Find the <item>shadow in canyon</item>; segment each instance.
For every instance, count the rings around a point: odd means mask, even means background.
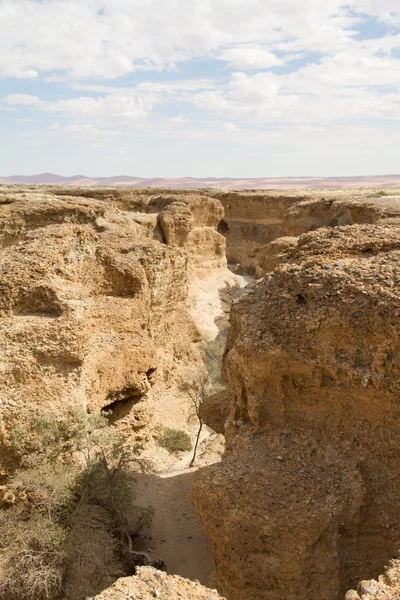
[[[197,516],[189,497],[193,484],[200,472],[207,467],[197,469],[190,469],[162,474],[137,474],[137,479],[135,503],[141,506],[154,508],[154,514],[152,522],[147,531],[139,535],[135,540],[135,550],[149,553],[152,559],[160,559],[165,562],[168,574],[176,574],[192,580],[198,580],[205,585],[209,585],[209,577],[213,569],[211,553],[211,547],[204,529]]]

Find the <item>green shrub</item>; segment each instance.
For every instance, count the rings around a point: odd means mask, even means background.
[[[172,454],[177,454],[180,452],[189,452],[192,448],[192,443],[189,435],[185,431],[181,430],[174,429],[168,428],[163,428],[157,439],[158,444],[164,448]]]
[[[61,596],[69,600],[80,600],[95,594],[120,576],[131,574],[126,567],[126,552],[132,545],[132,538],[151,517],[151,510],[136,506],[134,502],[135,472],[148,466],[138,457],[139,447],[126,448],[125,439],[108,422],[105,415],[94,416],[78,411],[61,420],[53,415],[46,415],[34,420],[29,426],[15,429],[11,437],[11,446],[20,463],[20,468],[8,484],[14,503],[0,511],[0,548],[3,548],[2,573],[0,584],[0,600],[54,600]],[[84,466],[78,466],[71,456],[79,451],[84,459]]]

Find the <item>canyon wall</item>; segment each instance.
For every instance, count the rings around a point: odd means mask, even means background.
[[[399,217],[400,213],[400,200],[398,195],[391,196],[391,191],[358,190],[286,190],[279,192],[277,190],[245,192],[223,192],[214,195],[222,202],[225,209],[225,217],[219,228],[227,240],[227,262],[239,264],[241,269],[261,277],[277,266],[277,258],[283,249],[290,245],[295,245],[295,238],[303,233],[319,228],[360,223],[373,223]]]
[[[377,576],[399,547],[400,471],[398,456],[400,369],[399,319],[400,315],[400,223],[392,214],[384,224],[352,225],[319,229],[301,236],[275,271],[254,285],[233,305],[224,366],[227,391],[210,399],[204,415],[209,425],[225,431],[227,450],[222,462],[205,470],[193,490],[193,501],[211,539],[218,589],[230,600],[338,600],[360,580]]]
[[[194,210],[197,227],[202,219],[202,203],[216,202],[215,206],[222,204],[225,213],[214,227],[227,239],[226,251],[228,263],[239,264],[241,269],[260,277],[276,265],[275,257],[281,252],[273,242],[282,238],[283,245],[294,244],[293,239],[303,233],[323,227],[360,223],[371,223],[398,217],[400,213],[399,196],[396,190],[360,189],[249,190],[223,191],[212,189],[204,190],[182,189],[162,189],[118,187],[111,187],[33,186],[5,186],[0,190],[3,195],[12,190],[29,195],[39,193],[67,198],[94,199],[122,211],[153,213],[174,201],[181,202],[198,206]],[[194,234],[191,241],[198,241]]]
[[[56,187],[50,190],[3,189],[0,199],[0,355],[0,418],[3,443],[0,450],[4,473],[10,460],[7,451],[7,430],[48,410],[62,416],[75,407],[85,407],[90,413],[106,409],[112,411],[111,418],[137,442],[147,442],[157,403],[167,388],[179,383],[181,371],[187,366],[203,368],[202,333],[195,320],[201,318],[193,292],[200,282],[212,280],[212,293],[217,296],[231,275],[226,267],[225,238],[216,231],[224,210],[217,200],[195,195],[183,199],[169,196],[155,198],[149,203],[149,196],[124,192],[91,190],[92,197],[68,196]]]
[[[226,436],[227,448],[223,462],[203,469],[193,491],[193,501],[212,542],[217,589],[230,600],[337,600],[347,593],[346,600],[398,598],[397,562],[375,583],[369,579],[378,576],[400,546],[398,436],[399,431],[400,349],[398,330],[400,311],[400,197],[363,191],[267,192],[195,192],[167,190],[26,188],[0,190],[0,477],[14,467],[6,441],[11,428],[47,411],[62,415],[79,406],[90,412],[111,411],[111,420],[135,442],[148,443],[154,423],[176,425],[170,402],[179,402],[178,388],[189,370],[204,370],[204,347],[227,334],[233,277],[226,267],[225,244],[229,260],[265,279],[253,284],[234,302],[223,368],[226,389],[207,399],[201,410],[206,424]],[[138,590],[143,594],[182,592],[184,598],[217,597],[214,591],[190,588],[149,571],[137,579],[123,580],[104,593],[121,599]]]

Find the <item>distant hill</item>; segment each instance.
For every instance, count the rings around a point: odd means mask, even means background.
[[[89,177],[82,175],[77,175],[70,177],[65,177],[50,173],[43,173],[29,176],[16,175],[8,177],[0,177],[0,184],[26,184],[92,186],[127,186],[136,187],[191,188],[236,189],[276,189],[289,188],[293,189],[320,188],[400,187],[400,175],[359,176],[349,177],[297,177],[275,178],[194,178],[190,177],[176,178],[145,178],[130,176],[96,177]]]

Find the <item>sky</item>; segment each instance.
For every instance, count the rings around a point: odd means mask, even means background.
[[[400,173],[400,0],[134,0],[0,0],[0,176],[52,172],[64,175],[82,174],[92,176],[133,175],[144,177],[257,177],[369,175]]]

